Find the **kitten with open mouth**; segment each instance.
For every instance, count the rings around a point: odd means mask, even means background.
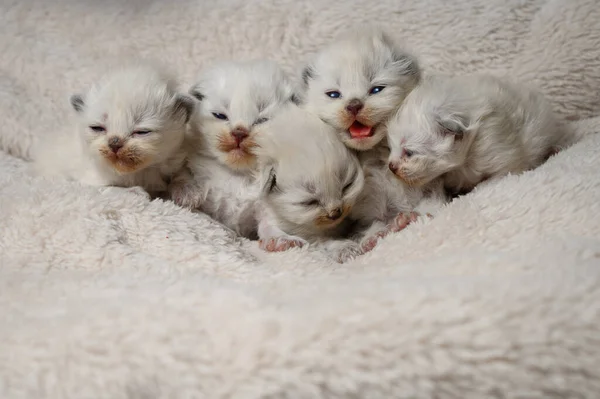
[[[304,68],[302,76],[303,88],[301,98],[304,107],[335,128],[344,144],[353,150],[362,151],[370,150],[384,140],[386,134],[385,123],[399,107],[405,98],[421,79],[420,67],[416,58],[403,49],[384,32],[378,29],[362,29],[346,33],[342,38],[321,50],[309,65]]]

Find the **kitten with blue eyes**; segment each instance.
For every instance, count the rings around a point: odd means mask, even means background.
[[[159,67],[140,64],[121,68],[107,75],[84,95],[78,94],[71,95],[70,102],[78,117],[78,126],[75,138],[69,135],[57,139],[53,137],[52,142],[42,143],[36,151],[34,168],[38,175],[60,175],[92,185],[136,188],[140,187],[152,195],[160,195],[166,191],[169,180],[183,167],[187,155],[185,141],[192,140],[193,132],[188,131],[187,124],[194,107],[194,101],[189,95],[177,93],[177,84],[173,78]]]
[[[418,60],[381,30],[376,28],[366,28],[346,32],[342,38],[321,50],[303,72],[303,90],[301,100],[305,108],[316,115],[335,129],[341,141],[349,148],[356,151],[365,174],[365,189],[358,200],[351,216],[363,230],[366,251],[372,247],[372,241],[390,231],[398,231],[415,219],[414,208],[424,194],[419,190],[413,190],[395,179],[387,167],[388,149],[386,139],[386,123],[421,79],[421,73]]]
[[[269,251],[281,251],[311,243],[331,254],[338,261],[342,262],[362,253],[358,244],[346,238],[351,232],[352,222],[348,217],[363,188],[364,180],[362,169],[356,156],[340,142],[334,129],[312,114],[294,105],[290,105],[273,120],[267,124],[265,132],[259,144],[261,186],[262,212],[259,226],[260,248]]]
[[[476,75],[472,76],[431,76],[424,80],[407,98],[401,109],[390,121],[388,127],[391,152],[389,159],[389,169],[401,180],[412,187],[421,187],[436,179],[442,179],[447,190],[455,194],[468,192],[483,180],[501,177],[509,173],[519,173],[539,166],[552,154],[570,143],[572,137],[564,126],[555,117],[550,105],[541,94],[530,88],[512,83],[493,76]]]
[[[172,182],[170,189],[172,199],[181,206],[202,211],[242,236],[249,238],[257,238],[257,223],[256,208],[260,190],[253,175],[257,166],[256,147],[267,121],[278,113],[283,106],[294,100],[292,85],[282,70],[276,63],[266,60],[254,60],[243,62],[223,62],[215,65],[203,72],[198,83],[191,87],[190,94],[199,101],[192,122],[200,127],[202,134],[198,148],[188,162],[187,173],[179,176]]]
[[[381,142],[386,136],[385,123],[398,108],[406,96],[419,82],[421,74],[417,59],[399,46],[383,31],[376,29],[356,29],[346,33],[343,38],[322,49],[303,71],[302,76],[303,85],[302,100],[304,107],[318,116],[336,129],[342,142],[350,148],[359,151],[369,150]]]

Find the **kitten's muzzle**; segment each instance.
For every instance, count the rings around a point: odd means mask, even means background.
[[[351,99],[346,106],[346,110],[354,116],[357,116],[359,112],[363,109],[364,105],[362,101],[358,99]]]
[[[341,208],[338,207],[328,212],[327,217],[329,219],[333,221],[338,219],[342,216],[343,212]]]
[[[397,164],[393,162],[389,162],[388,166],[391,172],[395,174],[397,173],[399,168]]]
[[[231,131],[231,134],[235,140],[238,147],[242,142],[244,140],[249,136],[249,131],[246,129],[242,127],[236,127],[235,129]]]
[[[118,137],[114,136],[108,139],[108,145],[112,152],[116,154],[123,146],[124,144],[123,140]]]

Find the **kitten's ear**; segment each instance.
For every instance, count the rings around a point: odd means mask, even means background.
[[[290,98],[290,101],[296,105],[301,105],[302,101],[300,97],[295,93],[293,93]]]
[[[385,47],[387,47],[391,53],[392,62],[399,74],[419,77],[421,73],[420,66],[417,58],[405,50],[400,47],[397,42],[385,32],[381,31],[379,33],[379,38]]]
[[[261,195],[266,196],[275,190],[277,186],[276,174],[274,165],[266,165],[262,168],[260,177]]]
[[[315,73],[314,68],[310,65],[308,65],[303,69],[302,74],[302,81],[305,88],[308,86],[310,80],[314,79]]]
[[[191,95],[199,101],[203,101],[205,97],[206,96],[202,93],[202,89],[199,84],[196,84],[189,89],[189,94]]]
[[[455,139],[460,140],[463,138],[465,133],[468,129],[469,124],[467,119],[465,116],[455,114],[448,117],[438,119],[438,124],[440,128],[440,131],[443,136],[453,135]]]
[[[179,116],[183,116],[185,119],[186,124],[190,118],[195,106],[194,101],[190,96],[183,94],[176,94],[175,99],[173,111],[174,115]]]
[[[402,51],[398,50],[393,50],[393,64],[400,74],[404,75],[415,76],[419,77],[421,73],[419,63],[417,59],[412,55]]]
[[[85,107],[85,103],[83,95],[79,94],[73,94],[70,98],[70,103],[72,107],[75,111],[79,113],[83,111]]]

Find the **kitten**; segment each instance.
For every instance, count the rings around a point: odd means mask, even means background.
[[[333,43],[319,52],[311,64],[304,69],[302,74],[303,88],[302,101],[305,108],[319,116],[322,120],[334,127],[343,143],[350,148],[361,151],[373,148],[386,137],[385,123],[397,109],[407,95],[419,82],[421,74],[417,59],[401,48],[383,31],[374,29],[347,32],[345,37]]]
[[[467,192],[484,180],[524,171],[538,166],[566,143],[566,131],[554,116],[551,107],[542,95],[531,89],[513,84],[496,77],[475,75],[458,77],[434,76],[426,79],[408,96],[400,110],[390,121],[388,127],[391,152],[389,160],[389,169],[411,187],[420,187],[439,177],[443,179],[445,187],[454,194]]]
[[[260,142],[262,201],[264,207],[259,227],[260,247],[269,251],[279,251],[309,243],[316,243],[334,252],[337,259],[343,261],[360,253],[358,246],[350,240],[343,240],[351,230],[351,220],[347,218],[363,188],[364,177],[357,157],[340,142],[333,128],[315,116],[292,104],[265,127],[266,131]]]
[[[186,156],[184,143],[188,134],[186,126],[194,106],[194,101],[191,97],[178,93],[175,80],[160,69],[146,65],[137,65],[120,69],[106,76],[85,94],[75,94],[70,97],[70,102],[79,119],[76,134],[53,139],[51,143],[45,143],[37,151],[35,170],[40,175],[60,175],[92,185],[101,186],[140,187],[154,195],[164,192],[170,178],[183,167]]]
[[[422,187],[411,187],[395,176],[388,167],[389,149],[386,145],[381,144],[371,151],[358,153],[364,173],[365,179],[364,189],[359,196],[349,218],[356,221],[355,232],[355,239],[359,241],[364,252],[372,250],[380,238],[384,237],[391,232],[399,232],[422,215],[433,217],[448,200],[444,191],[441,179],[437,179]]]
[[[261,136],[265,123],[280,111],[281,107],[293,100],[293,89],[287,77],[276,63],[264,59],[245,62],[225,62],[215,65],[203,72],[198,82],[189,91],[199,102],[192,122],[200,127],[202,138],[195,153],[188,161],[188,173],[177,176],[170,188],[171,196],[176,203],[182,206],[200,210],[244,237],[257,238],[257,223],[256,209],[260,188],[255,180],[257,138]]]
[[[348,148],[359,151],[358,156],[364,170],[366,188],[358,200],[350,217],[358,222],[361,229],[357,236],[367,243],[362,249],[368,250],[373,247],[373,241],[390,231],[396,231],[404,227],[417,216],[411,212],[422,195],[422,190],[414,190],[395,180],[387,168],[386,123],[421,78],[421,72],[417,59],[399,46],[383,31],[376,29],[361,29],[354,32],[349,32],[342,38],[319,52],[312,63],[303,70],[304,93],[302,99],[305,108],[319,116],[322,120],[334,127],[341,140]]]

